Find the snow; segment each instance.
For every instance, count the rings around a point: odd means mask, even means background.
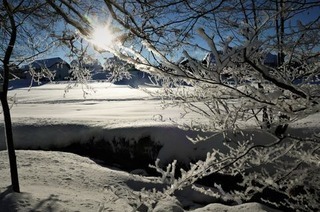
[[[184,131],[176,127],[176,123],[182,124],[196,118],[202,118],[195,114],[191,114],[181,118],[182,109],[176,108],[170,108],[162,111],[160,99],[151,97],[141,89],[133,89],[125,85],[115,85],[104,82],[89,82],[90,89],[79,85],[65,92],[67,83],[49,83],[31,88],[21,86],[17,86],[10,90],[9,96],[14,96],[15,102],[11,110],[15,144],[18,149],[48,149],[52,146],[63,147],[77,140],[85,143],[89,138],[110,140],[115,137],[131,138],[137,140],[143,136],[147,136],[163,145],[158,156],[163,164],[176,159],[187,163],[194,158],[205,157],[207,152],[214,148],[218,148],[223,152],[226,147],[221,144],[224,138],[221,134],[212,135],[209,139],[196,143],[191,142],[185,136],[194,137],[198,132]],[[150,189],[164,187],[153,182],[151,177],[142,176],[145,170],[135,170],[130,174],[126,172],[100,166],[89,159],[69,153],[46,151],[17,150],[18,170],[22,193],[18,194],[11,191],[8,187],[10,183],[8,159],[4,140],[0,139],[0,211],[133,211],[133,206],[139,203],[138,198],[140,190],[144,187]],[[193,208],[200,207],[195,202],[204,201],[209,203],[211,199],[189,189],[179,193],[179,203],[173,200],[160,200],[154,211],[183,211],[180,204]],[[274,211],[258,203],[248,203],[237,206],[226,206],[219,204],[209,204],[194,211]],[[295,123],[291,133],[304,132],[306,128],[313,133],[319,125],[320,113]],[[255,140],[262,142],[271,141],[273,137],[255,131]],[[143,88],[152,90],[157,88],[144,86]],[[251,136],[253,132],[248,131],[246,138]],[[90,94],[83,97],[84,91]],[[4,137],[2,129],[0,137]]]
[[[157,115],[163,113],[160,104],[160,100],[152,98],[146,93],[140,89],[135,89],[131,88],[126,85],[114,85],[110,83],[92,83],[88,84],[89,89],[83,86],[79,85],[65,92],[67,84],[63,83],[56,84],[52,83],[45,84],[41,86],[33,87],[30,91],[28,87],[11,90],[10,94],[15,97],[17,105],[13,107],[12,112],[13,122],[26,124],[35,120],[36,123],[49,120],[53,123],[55,121],[58,123],[72,123],[83,124],[93,126],[97,125],[110,128],[123,127],[134,124],[134,126],[145,126],[162,125],[166,124],[172,125],[172,122],[163,122],[163,120],[154,120]],[[178,109],[166,110],[163,118],[173,117],[173,119],[179,119],[182,110]],[[84,98],[84,92],[90,93]],[[146,88],[151,90],[157,88]],[[27,115],[24,111],[28,111]]]
[[[228,206],[217,203],[213,203],[215,204],[210,204],[202,208],[194,210],[194,212],[218,212],[222,211],[231,212],[243,212],[264,211],[275,212],[278,210],[271,209],[258,203],[248,203],[240,205],[234,206]]]
[[[68,153],[47,151],[34,151],[16,150],[20,179],[21,193],[13,193],[8,186],[10,183],[7,153],[4,151],[0,151],[0,169],[1,173],[0,190],[0,211],[4,211],[8,212],[15,211],[23,212],[32,211],[90,211],[133,211],[133,204],[139,205],[139,192],[137,188],[150,187],[156,187],[149,178],[131,174],[121,171],[99,166],[89,159],[74,154]],[[193,211],[225,211],[229,212],[238,211],[275,211],[256,203],[251,203],[232,207],[219,204],[212,204]],[[161,200],[155,207],[154,211],[184,211],[176,201]]]
[[[6,152],[0,151],[1,165],[1,182],[0,186],[1,192],[0,211],[99,211],[100,207],[105,210],[124,211],[131,211],[132,207],[124,200],[126,194],[120,192],[116,194],[108,189],[107,186],[118,186],[124,189],[130,189],[125,184],[126,181],[131,180],[143,181],[142,177],[130,175],[124,172],[103,168],[86,158],[68,153],[35,151],[17,151],[18,169],[19,169],[21,189],[23,192],[20,194],[9,192],[5,185],[10,185]],[[123,199],[118,199],[121,194]]]
[[[93,82],[88,84],[89,89],[79,85],[65,92],[67,85],[66,83],[49,83],[29,89],[29,87],[23,87],[11,90],[9,95],[14,96],[16,104],[11,108],[11,113],[14,130],[15,147],[21,149],[49,149],[51,146],[62,147],[66,146],[75,141],[79,140],[85,142],[93,137],[97,139],[111,140],[115,137],[120,137],[129,138],[136,140],[144,136],[150,136],[152,140],[159,142],[161,144],[166,144],[160,152],[159,157],[163,163],[170,161],[174,158],[182,160],[187,160],[187,164],[192,157],[194,144],[185,137],[186,132],[177,128],[174,122],[182,124],[200,116],[193,114],[181,118],[182,109],[176,108],[172,108],[164,110],[161,107],[161,100],[151,97],[141,89],[134,89],[124,85],[114,85],[110,83],[102,82]],[[5,149],[5,143],[0,141],[0,150]],[[187,132],[188,137],[195,136],[195,132]],[[144,87],[144,89],[154,90],[159,88],[149,87]],[[83,98],[83,92],[90,93]],[[0,136],[3,136],[4,131],[0,131]],[[189,154],[187,158],[185,156]]]

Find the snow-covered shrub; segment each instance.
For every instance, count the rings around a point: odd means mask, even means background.
[[[320,74],[319,56],[312,47],[306,51],[305,43],[316,46],[315,41],[319,43],[317,38],[312,39],[304,37],[305,32],[316,32],[311,28],[319,25],[318,19],[303,26],[298,24],[299,31],[287,23],[292,19],[283,12],[289,5],[280,5],[271,12],[258,12],[260,6],[237,1],[243,7],[241,11],[229,6],[226,0],[226,4],[219,5],[203,2],[195,3],[195,7],[199,6],[199,11],[206,7],[219,8],[219,13],[209,18],[207,13],[190,28],[199,35],[190,33],[191,39],[176,30],[180,28],[186,32],[189,26],[192,12],[183,3],[179,4],[179,11],[173,9],[177,5],[164,9],[158,5],[148,5],[159,15],[152,17],[154,29],[160,29],[151,35],[143,28],[137,33],[131,32],[142,45],[132,44],[132,40],[122,43],[121,52],[115,49],[113,53],[144,71],[172,78],[175,85],[182,79],[190,86],[163,86],[162,90],[152,95],[162,97],[164,107],[182,107],[186,113],[181,116],[194,112],[202,115],[204,119],[194,120],[182,128],[216,133],[230,131],[237,135],[247,128],[262,129],[267,134],[275,135],[271,144],[253,138],[246,140],[235,138],[230,142],[226,139],[227,151],[223,152],[218,149],[208,150],[207,159],[190,165],[190,169],[181,171],[181,176],[175,177],[175,161],[163,171],[156,163],[155,169],[162,174],[161,180],[169,186],[162,192],[166,195],[174,195],[175,191],[194,184],[199,179],[216,173],[233,176],[241,175],[243,180],[240,185],[244,189],[225,191],[223,185],[213,184],[215,189],[209,191],[193,186],[198,190],[223,200],[238,203],[254,200],[273,204],[277,207],[287,209],[293,207],[308,211],[318,208],[318,176],[314,170],[319,170],[319,164],[314,163],[319,157],[319,138],[293,138],[286,132],[293,122],[319,111],[319,86],[314,84],[314,78]],[[165,21],[158,17],[173,11],[190,18],[188,22],[172,15],[182,22],[177,26],[175,21],[166,19],[166,29],[156,24]],[[197,44],[196,38],[206,43],[206,50],[209,55],[205,60],[198,59],[188,48],[203,50]],[[175,62],[168,52],[177,47],[176,53],[181,50],[184,60]],[[153,61],[141,51],[134,51],[138,46],[153,55]],[[171,38],[171,29],[181,35],[175,42]],[[135,22],[121,25],[128,30],[136,28]],[[290,7],[294,8],[292,14],[297,14],[299,10],[297,4],[291,2]],[[287,24],[288,29],[281,28],[280,22]],[[278,195],[279,199],[272,199],[272,192]],[[276,31],[275,36],[268,34],[270,30]],[[220,30],[218,26],[224,26],[228,31]],[[191,139],[195,142],[201,142],[203,139]],[[122,17],[113,14],[115,19]],[[156,39],[162,40],[160,45]],[[249,15],[249,11],[256,11]],[[131,20],[136,20],[134,15]],[[141,36],[144,32],[146,37]]]
[[[318,175],[313,170],[319,170],[319,138],[313,135],[292,137],[288,132],[292,124],[296,121],[319,112],[320,108],[319,88],[320,65],[319,61],[320,25],[319,15],[312,12],[319,7],[319,2],[293,1],[262,1],[240,0],[210,1],[203,0],[195,1],[152,1],[148,2],[120,0],[104,2],[106,7],[101,9],[108,11],[119,29],[114,36],[113,44],[106,49],[122,60],[134,65],[139,70],[172,79],[175,86],[164,86],[162,91],[153,94],[163,99],[164,107],[179,106],[186,112],[182,116],[195,112],[201,114],[203,118],[180,127],[187,129],[217,133],[232,132],[237,135],[248,128],[263,131],[274,136],[272,143],[267,143],[254,137],[246,140],[236,138],[230,141],[226,136],[227,151],[208,150],[207,160],[195,162],[177,178],[173,178],[175,162],[165,172],[156,166],[157,170],[163,175],[162,180],[170,185],[163,194],[174,195],[175,191],[193,183],[198,179],[214,173],[220,173],[226,175],[242,174],[244,190],[226,192],[222,185],[215,185],[216,191],[206,192],[227,200],[233,199],[237,203],[256,198],[268,189],[284,195],[281,201],[276,200],[276,205],[292,206],[307,211],[320,206],[316,203],[319,185]],[[88,24],[79,18],[75,27],[83,31]],[[193,142],[200,142],[206,138],[195,138]],[[181,86],[177,86],[179,81],[184,81]],[[89,37],[84,32],[83,37]],[[274,202],[272,199],[265,202]]]
[[[236,204],[252,201],[258,201],[263,202],[284,210],[290,210],[313,211],[320,207],[319,178],[318,172],[320,167],[319,160],[319,140],[315,139],[305,139],[301,140],[288,136],[282,138],[278,138],[272,143],[265,145],[259,144],[255,145],[250,141],[239,142],[236,146],[229,146],[229,152],[223,153],[217,150],[207,154],[207,158],[203,161],[199,161],[190,165],[190,170],[181,170],[181,176],[177,177],[175,176],[177,160],[168,165],[165,170],[159,167],[159,160],[156,161],[155,166],[151,166],[161,174],[159,180],[168,186],[163,192],[167,196],[173,196],[177,190],[181,190],[190,186],[196,190],[219,199],[225,202]],[[231,182],[224,182],[224,186],[214,183],[212,189],[206,189],[197,184],[195,184],[198,180],[216,173],[233,176],[241,175],[243,180],[237,189],[234,185],[233,190],[225,191],[225,186]]]

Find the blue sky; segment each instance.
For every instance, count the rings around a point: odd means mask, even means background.
[[[301,23],[306,23],[317,18],[318,18],[320,11],[320,6],[317,7],[302,13],[295,18],[294,19],[293,18],[291,23],[295,25],[295,24],[297,20],[301,20],[303,22]],[[70,62],[70,58],[66,57],[66,53],[67,49],[58,48],[60,49],[56,49],[53,51],[44,56],[45,57],[55,57],[57,56],[62,58],[68,62]],[[111,54],[105,54],[107,53],[102,54],[94,51],[93,48],[89,48],[89,54],[92,55],[98,59],[103,63],[104,59],[104,58],[112,56]],[[199,50],[194,50],[192,51],[193,55],[198,55],[198,58],[203,58],[206,53]],[[206,43],[202,40],[198,39],[194,41],[196,42],[201,46],[206,46]],[[177,56],[178,60],[179,56]]]

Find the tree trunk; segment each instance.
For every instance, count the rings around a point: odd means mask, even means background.
[[[13,191],[18,192],[20,192],[17,167],[15,151],[14,146],[12,128],[12,124],[11,120],[10,109],[8,104],[7,97],[6,95],[1,95],[1,97],[0,97],[3,110],[4,121],[5,127],[5,131],[6,143],[8,152],[10,167],[11,177],[12,187]]]
[[[13,191],[20,192],[19,184],[17,167],[16,158],[13,139],[12,125],[11,121],[10,110],[8,103],[7,97],[9,82],[10,67],[9,66],[11,57],[16,40],[17,34],[17,27],[14,18],[12,5],[6,0],[3,0],[3,4],[8,14],[11,26],[10,39],[5,52],[5,55],[2,61],[3,63],[3,81],[0,86],[0,100],[2,105],[4,118],[5,130],[6,143],[8,151],[11,175],[12,187]]]
[[[284,58],[285,56],[283,48],[284,44],[284,33],[285,21],[286,21],[284,16],[285,10],[284,12],[285,6],[285,0],[277,0],[276,3],[276,10],[277,14],[276,23],[277,44],[278,50],[278,66],[281,66],[284,62]]]

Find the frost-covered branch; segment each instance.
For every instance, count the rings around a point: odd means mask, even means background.
[[[241,185],[244,190],[225,191],[224,185],[216,184],[215,191],[205,191],[215,196],[219,196],[226,200],[232,199],[237,203],[248,201],[258,195],[262,195],[270,189],[282,195],[284,199],[273,204],[279,207],[293,205],[302,210],[313,209],[319,205],[310,198],[318,199],[313,187],[307,180],[315,182],[315,187],[319,186],[319,179],[311,169],[320,170],[316,162],[319,158],[318,138],[304,139],[288,135],[286,131],[292,123],[320,111],[319,81],[320,75],[319,52],[320,34],[319,36],[320,16],[301,19],[320,5],[316,2],[296,1],[211,1],[130,1],[126,0],[112,1],[98,1],[102,11],[112,18],[111,23],[115,36],[113,44],[104,48],[123,61],[115,71],[115,76],[123,71],[125,64],[132,64],[136,69],[156,75],[154,79],[160,79],[162,89],[150,94],[161,98],[163,108],[172,107],[179,107],[183,109],[183,116],[196,113],[201,115],[201,119],[192,119],[189,124],[184,124],[182,128],[214,133],[237,132],[248,129],[260,130],[272,137],[273,143],[264,143],[256,138],[244,139],[231,142],[225,137],[226,153],[214,148],[204,161],[194,161],[187,170],[181,170],[181,176],[177,178],[175,168],[179,162],[175,162],[162,171],[158,160],[154,167],[161,175],[160,181],[169,185],[162,195],[174,195],[175,191],[194,184],[198,179],[215,174],[230,176],[240,175],[242,179]],[[55,0],[53,7],[58,13],[66,13],[62,17],[80,32],[79,36],[88,37],[88,30],[96,24],[81,18],[74,1],[69,3],[61,0],[62,7]],[[72,17],[67,15],[65,7],[71,7]],[[295,181],[295,177],[306,185],[301,191],[299,182]],[[275,202],[263,196],[263,200],[268,203]],[[201,140],[200,136],[195,139],[189,138],[195,142]]]

